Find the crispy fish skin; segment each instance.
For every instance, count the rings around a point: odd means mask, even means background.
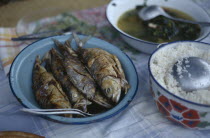
[[[83,58],[84,64],[85,62],[87,66],[93,76],[101,88],[104,93],[105,91],[105,95],[114,102],[117,103],[119,100],[121,93],[121,87],[120,78],[118,78],[117,73],[113,67],[113,65],[114,61],[105,53],[99,49],[97,48],[91,48],[89,49],[84,49],[80,50],[81,54]]]
[[[75,83],[81,83],[79,88],[79,85],[73,85],[78,89],[82,87],[80,86],[85,86],[85,87],[83,88],[87,89],[87,91],[94,86],[94,94],[93,98],[92,96],[87,96],[86,91],[82,92],[82,89],[81,91],[85,96],[86,97],[90,100],[106,108],[110,108],[113,107],[109,100],[99,92],[96,87],[96,84],[93,78],[92,78],[87,70],[81,62],[77,54],[72,48],[70,44],[70,43],[72,39],[70,37],[70,39],[66,41],[64,45],[63,45],[59,42],[55,40],[54,41],[58,47],[64,51],[63,54],[68,59],[64,60],[65,63],[63,64],[67,66],[65,67],[66,71],[69,71],[69,77],[71,81],[80,81]],[[84,81],[78,78],[83,75],[84,77],[85,75],[84,79],[85,79]],[[77,78],[75,80],[71,79],[72,77],[72,76]],[[71,69],[73,65],[70,64],[74,64],[74,70]],[[90,85],[89,88],[87,87],[84,85]],[[76,71],[76,74],[70,72]],[[92,95],[93,93],[93,92],[92,92],[90,91]],[[73,61],[69,60],[72,59]],[[89,81],[86,80],[90,79],[89,80]],[[77,75],[79,76],[76,76]]]
[[[84,62],[87,63],[88,68],[90,68],[94,73],[94,77],[97,77],[98,71],[100,74],[100,71],[104,71],[103,77],[106,76],[114,76],[118,78],[120,78],[121,82],[121,87],[124,92],[127,93],[127,92],[130,87],[126,79],[125,78],[124,72],[122,68],[121,64],[119,60],[115,55],[111,54],[106,51],[99,48],[90,48],[86,49],[82,49],[81,52],[82,53]]]
[[[64,58],[64,66],[71,82],[72,82],[75,87],[89,99],[94,99],[96,90],[96,86],[94,81],[93,79],[87,71],[86,69],[81,62],[77,56],[77,55],[74,51],[74,50],[68,47],[64,44],[63,44],[58,41],[54,39],[53,40],[54,42],[59,49]]]
[[[101,93],[100,89],[97,89],[96,87],[95,95],[93,99],[90,100],[106,108],[112,108],[113,106],[109,100],[102,94]],[[71,44],[71,38],[69,41],[68,39],[65,43],[65,45],[70,52],[70,53],[76,57],[78,57],[78,55],[72,48],[70,42]],[[90,76],[94,82],[95,84],[94,78],[93,80],[92,76]],[[83,62],[82,65],[84,66]],[[86,66],[85,69],[87,70]],[[88,70],[87,73],[89,74]],[[80,61],[82,60],[80,59],[79,59]]]
[[[49,63],[49,65],[54,76],[58,82],[59,82],[69,98],[69,99],[72,104],[74,109],[79,109],[85,112],[87,112],[87,105],[89,105],[92,103],[84,97],[82,93],[80,93],[77,89],[71,82],[68,77],[64,67],[63,64],[63,60],[62,58],[57,51],[53,48],[54,49],[51,49],[49,53],[49,57],[47,59]]]
[[[35,92],[35,96],[38,103],[42,108],[51,109],[56,109],[71,108],[71,105],[66,95],[59,84],[55,79],[52,74],[48,73],[45,68],[41,66],[41,62],[39,56],[37,56],[35,62],[33,72],[33,89]],[[67,117],[72,117],[72,115],[68,114],[63,115]]]
[[[130,87],[126,79],[125,78],[124,72],[120,63],[120,62],[116,56],[107,52],[106,51],[99,48],[82,48],[84,44],[84,40],[80,40],[77,35],[73,33],[73,35],[76,41],[79,46],[78,50],[77,50],[79,55],[81,55],[83,62],[87,67],[89,71],[98,84],[101,88],[105,95],[115,103],[118,103],[119,99],[120,99],[121,91],[125,91],[125,95]]]

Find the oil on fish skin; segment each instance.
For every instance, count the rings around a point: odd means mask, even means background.
[[[125,78],[125,76],[121,65],[120,62],[116,56],[109,53],[99,48],[83,48],[83,46],[90,37],[87,37],[82,40],[80,40],[78,36],[74,33],[73,34],[74,38],[78,46],[77,52],[82,58],[83,62],[87,67],[89,71],[106,96],[115,103],[118,103],[121,95],[121,91],[125,91],[125,95],[130,87],[130,86]]]
[[[92,78],[80,61],[76,54],[73,50],[69,48],[65,45],[54,39],[55,40],[53,40],[56,45],[63,56],[64,58],[64,66],[69,77],[69,78],[75,87],[81,92],[89,99],[94,99],[95,95],[96,88],[94,80]]]
[[[76,83],[81,83],[78,85],[74,85],[79,91],[79,85],[86,89],[83,89],[81,91],[83,90],[83,92],[82,92],[85,96],[86,97],[93,102],[98,104],[106,108],[110,108],[113,107],[109,100],[104,96],[101,93],[97,87],[96,89],[96,84],[94,80],[87,70],[83,63],[80,60],[76,52],[72,49],[71,45],[72,37],[70,39],[66,40],[64,44],[61,43],[55,40],[54,41],[57,46],[64,52],[60,52],[66,57],[66,61],[64,57],[64,65],[69,78],[71,82],[72,80],[77,81],[81,81]],[[94,94],[94,96],[89,96],[85,93],[87,92],[91,92],[90,94],[93,94],[91,91],[89,91],[87,90],[91,88],[95,88],[90,90],[94,90]],[[70,73],[70,71],[68,75],[68,70],[71,70],[73,69],[77,74]],[[81,76],[85,78],[83,80],[77,78]],[[87,85],[88,87],[84,86]],[[72,83],[74,84],[73,81]],[[75,78],[77,79],[74,79]],[[87,80],[84,80],[85,79]]]
[[[110,108],[113,107],[112,102],[103,95],[103,93],[102,93],[100,88],[96,88],[98,87],[95,85],[97,85],[91,75],[90,76],[94,82],[95,84],[94,84],[96,87],[95,95],[93,99],[90,100],[106,108]],[[67,47],[68,51],[69,51],[81,61],[81,59],[79,59],[79,55],[75,52],[71,46],[72,37],[66,41],[65,42],[65,46]],[[81,62],[82,63],[81,65],[85,67],[85,69],[89,75],[89,71],[87,70],[88,68]]]
[[[66,95],[63,91],[60,85],[55,79],[51,73],[47,72],[45,68],[42,66],[41,65],[41,61],[39,56],[37,56],[35,62],[33,72],[33,89],[35,93],[35,97],[38,103],[42,108],[49,109],[60,109],[71,108],[71,105]],[[62,116],[68,117],[72,117],[72,115],[70,114],[65,114]]]
[[[87,112],[87,105],[90,105],[91,103],[88,99],[84,97],[82,93],[78,91],[76,87],[73,85],[69,79],[65,70],[63,60],[61,55],[53,48],[47,53],[45,57],[45,61],[48,62],[49,67],[50,65],[50,70],[51,70],[55,78],[61,85],[64,91],[68,97],[73,106],[74,109],[79,109],[85,112]]]

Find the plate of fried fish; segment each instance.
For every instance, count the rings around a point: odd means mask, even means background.
[[[11,90],[20,103],[27,108],[32,109],[77,109],[87,113],[93,114],[94,115],[84,117],[76,114],[44,115],[43,116],[55,121],[72,124],[85,124],[103,120],[112,117],[127,107],[128,105],[133,99],[138,89],[138,75],[132,60],[123,52],[115,46],[103,40],[93,37],[74,34],[68,35],[55,36],[40,40],[33,43],[22,50],[12,63],[9,79]]]

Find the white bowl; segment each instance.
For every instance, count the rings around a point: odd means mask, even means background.
[[[198,103],[194,101],[191,101],[186,98],[181,97],[176,95],[171,91],[163,86],[157,78],[153,71],[152,70],[152,64],[155,60],[157,57],[157,53],[162,53],[162,55],[172,50],[174,50],[178,47],[182,45],[189,46],[187,47],[194,46],[199,49],[205,51],[209,51],[210,49],[210,44],[201,42],[189,41],[178,41],[176,42],[172,42],[164,45],[155,50],[152,55],[151,55],[148,63],[149,75],[151,91],[155,102],[159,111],[168,119],[173,121],[187,128],[202,130],[209,130],[210,128],[210,105]],[[158,57],[160,57],[159,54]],[[199,96],[196,97],[199,98]]]
[[[124,32],[120,29],[118,28],[117,23],[120,16],[127,11],[133,9],[138,5],[142,5],[144,4],[144,0],[113,0],[108,4],[107,8],[106,13],[108,21],[110,22],[115,29],[121,33],[121,37],[131,46],[143,52],[150,54],[156,49],[159,44],[160,43],[156,43],[143,40],[134,37]],[[167,0],[169,1],[161,0],[148,0],[146,5],[157,5],[171,8],[176,9],[182,11],[186,13],[192,17],[197,21],[208,22],[210,22],[210,17],[206,11],[201,7],[192,1],[186,0],[179,1],[175,0]],[[210,27],[202,27],[201,32],[199,38],[196,39],[196,41],[201,41],[209,35],[210,31]]]

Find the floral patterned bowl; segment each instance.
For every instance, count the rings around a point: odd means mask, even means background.
[[[206,129],[210,129],[210,105],[206,105],[193,102],[194,101],[189,101],[173,94],[162,86],[160,84],[156,79],[153,74],[151,70],[151,64],[155,54],[159,52],[164,52],[160,49],[163,49],[167,47],[173,46],[177,43],[194,43],[202,47],[202,46],[207,49],[210,49],[210,44],[200,42],[190,41],[183,41],[181,42],[174,42],[166,44],[162,46],[155,51],[154,51],[149,60],[148,69],[149,67],[150,81],[151,91],[157,106],[158,110],[168,118],[168,119],[180,124],[185,127],[189,128],[202,130]]]

